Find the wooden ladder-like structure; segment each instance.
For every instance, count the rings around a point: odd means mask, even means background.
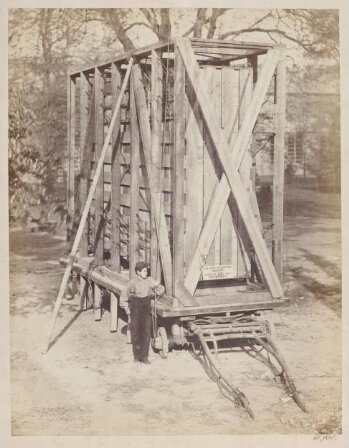
[[[257,203],[254,191],[248,192],[240,173],[239,168],[245,154],[270,83],[276,70],[281,81],[277,94],[277,114],[282,115],[285,107],[285,72],[284,49],[280,47],[264,48],[265,60],[235,139],[229,138],[219,124],[213,103],[205,84],[205,74],[199,67],[195,53],[189,39],[179,38],[170,43],[174,49],[174,114],[178,119],[175,125],[175,186],[173,191],[175,198],[173,222],[174,244],[171,251],[170,230],[166,220],[162,199],[162,190],[157,178],[154,174],[154,163],[152,149],[154,128],[157,124],[153,114],[148,111],[146,94],[142,78],[141,64],[130,55],[129,62],[118,96],[114,98],[115,107],[107,134],[103,144],[103,133],[98,129],[99,138],[95,137],[96,153],[99,157],[93,180],[81,217],[79,225],[54,307],[52,320],[45,352],[49,348],[56,320],[66,286],[79,248],[91,203],[96,192],[96,210],[103,202],[103,190],[97,189],[109,143],[115,139],[120,126],[116,125],[122,98],[128,83],[130,95],[130,125],[132,141],[131,146],[142,148],[151,200],[152,217],[156,239],[151,243],[159,248],[162,271],[167,293],[184,305],[193,306],[196,302],[193,296],[201,274],[202,261],[209,253],[213,240],[227,204],[231,210],[236,207],[246,230],[250,246],[253,250],[260,269],[261,279],[266,285],[273,299],[283,298],[283,292],[280,280],[282,269],[282,213],[283,151],[277,151],[274,160],[275,169],[280,170],[274,190],[276,200],[276,213],[279,219],[275,220],[273,232],[278,232],[275,250],[277,254],[273,262],[262,235]],[[221,175],[212,195],[193,254],[190,259],[184,260],[188,268],[184,276],[183,229],[183,208],[184,184],[182,160],[184,152],[183,98],[188,80],[202,120],[211,142],[212,155],[220,168]],[[161,63],[155,49],[151,48],[151,54],[154,67]],[[96,67],[94,80],[96,93],[99,88],[100,71]],[[282,149],[282,132],[278,132],[274,143]],[[117,213],[118,198],[112,195],[112,209]],[[95,120],[95,131],[103,125],[103,119]],[[93,107],[96,111],[100,109],[99,99],[95,97]],[[130,234],[135,230],[135,222],[131,215]],[[111,76],[115,78],[115,64],[111,64]],[[283,121],[281,116],[277,125],[282,131]],[[75,184],[70,172],[69,185]],[[132,246],[130,251],[134,261],[135,251]],[[87,81],[81,73],[81,85]],[[143,54],[140,49],[134,54]],[[112,244],[111,257],[114,256]],[[120,258],[120,252],[116,258]]]

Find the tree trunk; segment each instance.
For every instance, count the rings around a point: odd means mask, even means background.
[[[160,16],[161,20],[159,28],[159,39],[162,40],[166,40],[170,38],[171,36],[171,28],[170,13],[170,9],[166,8],[161,8],[160,11]]]
[[[193,37],[196,38],[201,38],[202,36],[202,31],[204,24],[205,26],[206,18],[206,9],[204,8],[200,8],[197,15],[195,25],[194,23]]]

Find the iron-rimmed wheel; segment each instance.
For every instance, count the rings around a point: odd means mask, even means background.
[[[266,324],[268,333],[272,338],[275,338],[276,335],[275,326],[273,322],[269,320],[266,320]]]

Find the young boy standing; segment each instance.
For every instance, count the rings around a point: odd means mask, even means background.
[[[149,364],[148,356],[151,337],[151,328],[152,324],[151,315],[151,300],[155,293],[159,296],[163,294],[165,289],[160,283],[148,276],[148,265],[144,262],[137,262],[135,267],[136,277],[127,284],[120,297],[120,306],[125,309],[126,313],[131,316],[130,327],[133,351],[134,361]]]

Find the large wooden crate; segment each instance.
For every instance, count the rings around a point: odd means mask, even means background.
[[[127,62],[132,55],[135,62],[105,161],[80,248],[80,257],[94,256],[96,262],[127,278],[133,274],[135,264],[139,259],[148,262],[153,276],[165,283],[167,295],[179,299],[179,305],[190,306],[213,301],[207,298],[224,296],[224,304],[243,290],[254,290],[262,302],[275,303],[281,299],[283,202],[283,176],[285,97],[285,71],[283,49],[268,45],[252,44],[200,39],[179,39],[154,45],[118,56],[114,60],[73,71],[68,76],[68,128],[69,178],[68,199],[69,219],[68,232],[72,234],[81,214],[126,69]],[[273,235],[270,255],[262,236],[262,224],[255,191],[256,138],[252,132],[267,92],[272,92],[273,134]]]

